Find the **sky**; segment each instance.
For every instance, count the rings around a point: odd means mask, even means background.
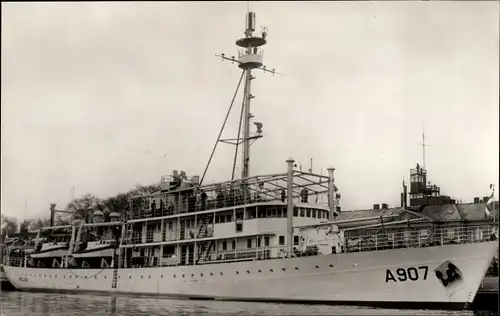
[[[286,172],[286,159],[292,157],[307,170],[313,157],[313,172],[326,174],[326,168],[334,167],[343,209],[368,209],[375,203],[399,204],[402,181],[422,158],[422,131],[425,124],[426,162],[430,181],[441,186],[442,193],[467,201],[489,194],[489,184],[499,184],[499,1],[433,2],[250,2],[250,9],[257,14],[257,26],[268,27],[268,43],[264,48],[264,63],[283,74],[275,76],[258,72],[252,86],[252,113],[263,125],[264,137],[251,146],[251,174]],[[61,209],[69,202],[73,185],[76,198],[88,192],[103,198],[128,190],[137,184],[150,184],[176,169],[191,175],[202,175],[240,76],[240,69],[229,62],[222,62],[215,54],[237,55],[236,40],[244,35],[247,2],[35,2],[2,3],[1,86],[1,212],[20,219],[49,216],[49,203],[57,203]],[[234,147],[220,144],[208,171],[206,181],[222,181],[230,178]],[[237,135],[241,91],[223,136],[229,139]]]

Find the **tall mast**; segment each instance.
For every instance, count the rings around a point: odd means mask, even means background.
[[[242,143],[242,155],[241,178],[244,179],[250,175],[250,147],[255,140],[262,137],[262,130],[263,124],[259,122],[254,122],[257,128],[256,133],[252,134],[250,130],[252,115],[251,110],[251,100],[255,97],[251,92],[251,82],[256,78],[252,74],[252,70],[257,69],[274,74],[276,73],[274,69],[268,70],[263,64],[263,52],[262,48],[266,43],[267,31],[264,27],[261,33],[255,33],[256,23],[256,14],[253,12],[247,12],[244,36],[236,41],[236,45],[240,48],[238,54],[238,58],[234,57],[227,57],[225,54],[215,55],[220,57],[224,60],[228,60],[236,64],[243,70],[245,78],[244,85],[244,92],[242,106],[242,114],[240,122],[243,136],[238,135],[237,139],[217,139],[219,141],[236,145],[236,150],[235,155],[237,155],[238,146]]]

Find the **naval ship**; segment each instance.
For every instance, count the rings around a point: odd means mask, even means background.
[[[215,146],[222,142],[235,145],[235,152],[231,180],[208,184],[204,180],[213,152],[202,177],[175,171],[171,175],[161,177],[161,188],[155,193],[131,197],[122,213],[94,211],[87,221],[65,226],[54,226],[55,205],[51,206],[51,226],[40,230],[36,238],[7,253],[4,268],[7,278],[18,290],[69,292],[88,292],[131,295],[147,295],[170,298],[361,305],[403,308],[468,308],[475,296],[491,261],[498,248],[493,225],[433,227],[411,226],[415,222],[427,220],[418,209],[404,208],[394,213],[377,216],[381,229],[363,230],[365,234],[348,234],[353,227],[369,226],[373,218],[341,219],[340,196],[332,168],[324,175],[298,169],[293,159],[288,159],[281,173],[250,175],[250,144],[263,137],[261,122],[253,122],[256,130],[251,132],[252,115],[249,109],[252,101],[251,85],[257,71],[274,74],[275,70],[264,67],[262,48],[267,42],[267,29],[255,32],[255,13],[247,11],[244,36],[236,41],[239,51],[237,56],[217,55],[241,68],[237,92],[243,82],[243,97],[238,135],[233,139],[221,139],[223,125]],[[241,178],[235,179],[235,167],[239,149],[241,149]],[[425,178],[416,176],[414,182],[422,187],[426,186]],[[401,228],[401,221],[409,223]]]

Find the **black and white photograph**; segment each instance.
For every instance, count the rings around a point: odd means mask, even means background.
[[[499,316],[499,219],[500,1],[389,1],[6,1],[1,3],[1,151],[0,316],[14,316],[305,315],[404,315]]]

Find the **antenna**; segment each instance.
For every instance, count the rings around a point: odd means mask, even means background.
[[[420,143],[422,147],[423,165],[423,169],[427,170],[426,169],[426,153],[425,151],[426,147],[431,147],[433,146],[425,143],[425,124],[423,121],[422,139],[422,143]]]

